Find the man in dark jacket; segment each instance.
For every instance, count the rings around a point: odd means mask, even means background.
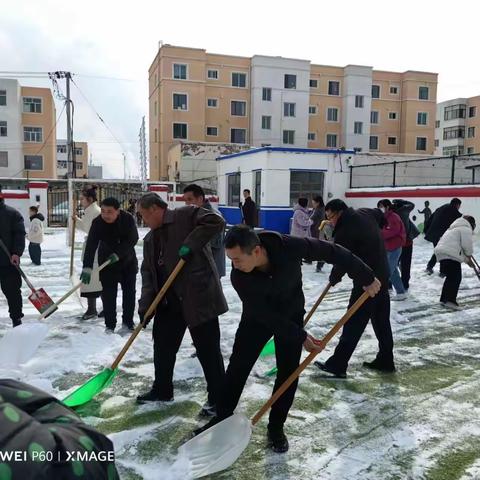
[[[113,253],[119,257],[119,261],[104,269],[100,273],[100,279],[103,288],[101,293],[106,328],[105,333],[114,333],[117,321],[116,314],[116,307],[118,284],[122,287],[122,333],[134,330],[133,318],[135,307],[136,277],[138,270],[138,262],[134,248],[138,240],[138,233],[135,221],[132,215],[120,209],[120,205],[117,199],[111,197],[104,199],[101,203],[101,214],[93,220],[87,239],[83,263],[83,270],[80,278],[84,284],[89,284],[94,261],[95,253],[98,247],[98,261],[99,265],[106,261]]]
[[[156,193],[147,193],[138,202],[138,209],[145,223],[151,230],[144,239],[144,258],[141,269],[142,277],[142,291],[139,303],[139,315],[142,320],[149,306],[181,258],[187,262],[176,278],[156,312],[153,329],[155,377],[151,391],[136,398],[141,403],[148,401],[171,401],[173,397],[173,374],[176,357],[187,327],[191,336],[207,382],[208,400],[201,411],[201,415],[214,415],[220,387],[224,377],[224,366],[220,348],[220,333],[218,317],[228,310],[217,273],[209,242],[224,229],[225,223],[220,215],[199,207],[187,206],[173,210],[168,209],[166,204]]]
[[[20,258],[24,252],[25,244],[25,229],[23,217],[16,209],[6,205],[0,191],[0,238],[8,251],[9,255],[0,248],[0,286],[7,300],[9,309],[9,314],[12,321],[13,327],[20,325],[23,316],[22,307],[21,285],[22,281],[19,271],[15,266],[20,264]]]
[[[258,234],[241,224],[233,228],[226,234],[225,243],[227,256],[232,260],[231,282],[242,302],[242,317],[237,331],[224,386],[217,409],[218,417],[200,429],[196,433],[233,414],[250,372],[266,342],[273,336],[275,341],[276,355],[278,371],[274,391],[278,389],[298,366],[303,345],[307,351],[319,349],[314,339],[308,335],[303,328],[304,305],[305,301],[302,286],[302,258],[336,264],[346,271],[373,296],[378,292],[380,285],[370,268],[345,248],[323,241],[310,238],[301,238],[265,231]],[[288,451],[288,441],[282,429],[293,401],[298,382],[296,380],[273,405],[270,413],[268,429],[269,446],[278,454]]]
[[[212,211],[220,215],[218,211],[214,209],[208,199],[206,199],[203,189],[199,185],[191,184],[184,188],[184,200],[187,205],[192,205]],[[225,268],[226,270],[225,250],[223,241],[224,237],[224,229],[209,242],[220,279],[226,274]]]
[[[381,230],[384,220],[383,214],[377,209],[362,209],[356,210],[349,208],[341,199],[334,199],[327,203],[325,208],[327,217],[334,226],[333,237],[335,243],[348,249],[366,263],[373,271],[382,284],[379,292],[375,297],[368,300],[352,317],[344,327],[340,340],[333,355],[324,363],[320,362],[315,362],[320,369],[331,374],[337,378],[345,378],[349,361],[370,319],[379,344],[379,350],[375,359],[371,362],[363,362],[365,367],[384,372],[391,372],[395,371],[393,355],[393,341],[390,320],[390,301],[388,289],[389,270],[385,248]],[[350,298],[349,307],[363,294],[363,283],[354,278],[353,287]],[[335,265],[330,275],[330,283],[334,285],[340,282],[345,273],[345,269],[340,265]]]
[[[253,227],[257,226],[257,210],[255,202],[251,199],[251,193],[249,189],[245,189],[243,192],[244,198],[245,199],[243,205],[240,201],[240,206],[242,213],[242,223],[243,223],[253,228]]]
[[[453,222],[462,215],[459,211],[461,204],[461,200],[457,198],[453,198],[449,204],[445,204],[435,210],[435,211],[425,226],[426,230],[425,239],[433,244],[434,248],[436,246],[440,239]],[[436,263],[436,257],[434,253],[426,266],[426,271],[429,275],[433,274],[433,269]]]

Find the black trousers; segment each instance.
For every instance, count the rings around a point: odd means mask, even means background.
[[[400,264],[401,278],[405,289],[408,290],[409,288],[409,284],[411,268],[412,257],[413,249],[413,244],[411,245],[402,247],[402,251],[399,262]]]
[[[217,413],[220,418],[225,418],[231,415],[235,410],[249,375],[262,349],[268,340],[272,337],[273,333],[270,329],[263,325],[253,321],[241,320],[236,335],[232,353],[226,374],[224,387],[222,393],[221,400],[217,406]],[[276,359],[278,371],[274,387],[275,392],[294,370],[298,367],[302,350],[302,342],[275,337],[275,345]],[[286,420],[290,408],[293,402],[298,383],[297,379],[273,405],[270,412],[269,425],[274,428],[282,426]],[[299,323],[303,323],[303,318],[299,318]]]
[[[437,261],[435,253],[433,253],[432,256],[429,261],[427,265],[428,270],[429,269],[433,269],[436,264]],[[435,248],[438,242],[433,242],[433,245]]]
[[[444,282],[441,294],[440,301],[443,302],[451,302],[456,304],[457,296],[459,288],[462,278],[462,274],[461,263],[454,260],[446,259],[440,261],[440,272],[446,276]]]
[[[345,373],[347,369],[349,361],[370,319],[378,342],[379,350],[376,357],[377,361],[386,366],[393,365],[393,339],[390,321],[390,299],[386,286],[381,288],[380,292],[373,298],[369,298],[365,303],[351,318],[344,326],[339,342],[332,356],[326,361],[326,365],[329,370],[339,373]],[[349,303],[349,308],[362,295],[363,289],[354,286]]]
[[[32,261],[35,265],[40,265],[41,263],[41,245],[38,243],[34,243],[30,242],[28,246],[28,249],[30,257]]]
[[[116,312],[118,284],[122,289],[122,322],[129,326],[133,325],[133,319],[135,307],[136,281],[136,271],[117,271],[114,275],[110,274],[104,274],[100,273],[100,278],[103,289],[101,295],[102,302],[106,327],[114,329],[117,323]]]
[[[153,388],[160,396],[167,398],[173,398],[174,394],[173,385],[173,373],[176,360],[176,356],[182,342],[187,326],[182,311],[180,303],[170,296],[168,305],[157,311],[154,322],[153,331],[155,377]],[[220,389],[224,381],[225,372],[223,359],[220,348],[220,331],[218,318],[216,317],[200,325],[193,327],[188,327],[207,383],[208,401],[211,405],[217,405]]]
[[[22,303],[21,286],[22,282],[20,274],[16,268],[13,265],[9,266],[0,267],[0,283],[1,289],[7,299],[9,310],[9,315],[12,320],[18,320],[23,317],[22,308]]]

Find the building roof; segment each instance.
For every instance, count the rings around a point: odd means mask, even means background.
[[[265,151],[270,152],[279,152],[302,153],[315,153],[338,154],[355,154],[355,150],[331,149],[317,149],[307,148],[285,147],[273,147],[269,146],[265,147],[256,148],[245,151],[223,156],[217,157],[216,160],[222,160],[235,157],[254,154]]]

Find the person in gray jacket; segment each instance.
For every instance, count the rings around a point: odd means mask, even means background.
[[[199,185],[191,184],[184,188],[184,199],[186,204],[204,208],[221,215],[211,204],[208,199],[206,199],[204,191]],[[209,242],[220,279],[226,274],[226,261],[224,243],[223,245],[224,237],[224,229]]]
[[[186,264],[176,278],[163,300],[157,308],[153,328],[155,379],[150,391],[136,398],[139,403],[151,401],[173,401],[173,374],[176,357],[187,327],[190,333],[207,382],[208,400],[202,409],[200,415],[214,415],[218,396],[225,374],[223,359],[220,349],[220,332],[218,316],[226,312],[228,308],[217,273],[209,242],[224,229],[225,223],[220,215],[199,207],[187,206],[171,210],[156,193],[147,193],[138,200],[137,207],[145,223],[151,230],[144,239],[144,257],[141,269],[142,287],[138,313],[141,320],[158,292],[181,258],[185,260]]]

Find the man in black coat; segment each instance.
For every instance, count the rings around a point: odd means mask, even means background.
[[[244,198],[245,199],[243,205],[240,201],[240,206],[242,213],[242,223],[243,223],[253,228],[253,227],[257,226],[257,210],[255,202],[251,199],[251,193],[249,189],[245,189],[243,192]]]
[[[303,345],[308,352],[318,349],[314,339],[305,332],[303,325],[305,299],[302,288],[302,275],[301,266],[303,258],[335,264],[354,278],[373,297],[379,290],[380,286],[371,269],[352,253],[340,246],[312,238],[299,238],[266,231],[257,234],[246,226],[241,225],[232,228],[226,235],[225,242],[227,256],[232,260],[231,282],[242,302],[242,317],[237,331],[224,386],[217,408],[218,417],[200,430],[204,430],[220,420],[232,415],[236,407],[250,372],[266,342],[273,336],[275,341],[276,355],[278,371],[274,391],[278,389],[298,366]],[[282,429],[293,401],[298,382],[296,380],[274,404],[271,409],[268,428],[269,445],[277,454],[288,451],[288,441]]]
[[[0,286],[7,300],[9,309],[9,314],[12,321],[13,327],[20,325],[23,316],[22,307],[21,285],[22,281],[19,271],[15,266],[20,264],[20,258],[24,252],[26,235],[23,217],[17,210],[5,204],[0,191],[0,238],[8,251],[9,255],[0,248]]]
[[[363,362],[365,367],[384,372],[394,372],[395,368],[393,356],[393,340],[390,319],[390,301],[388,289],[389,270],[384,242],[381,232],[384,220],[383,214],[377,209],[362,209],[356,210],[349,208],[341,199],[334,199],[327,203],[325,208],[327,217],[334,226],[333,234],[334,242],[348,249],[362,260],[373,270],[375,277],[381,281],[381,287],[379,293],[373,298],[368,299],[343,328],[342,335],[333,355],[325,363],[319,362],[314,362],[321,370],[327,372],[337,378],[346,378],[348,363],[370,319],[379,345],[379,350],[375,359],[371,362]],[[349,307],[363,294],[363,283],[354,278]],[[335,265],[330,275],[330,283],[334,285],[340,282],[345,273],[345,269],[340,265]]]
[[[123,331],[134,329],[133,317],[135,308],[136,276],[138,271],[138,262],[134,248],[138,240],[138,233],[135,220],[131,214],[120,209],[120,205],[117,199],[110,197],[104,199],[101,203],[101,215],[93,220],[88,236],[84,256],[82,273],[80,277],[83,283],[89,284],[95,256],[98,247],[98,261],[99,265],[106,261],[113,253],[119,257],[119,261],[103,269],[100,273],[100,279],[103,288],[101,293],[106,328],[105,333],[114,333],[116,325],[116,304],[118,284],[122,287],[122,315]]]
[[[453,222],[462,215],[459,211],[461,204],[461,200],[457,198],[453,198],[450,203],[442,205],[441,207],[437,208],[425,226],[426,230],[425,239],[433,244],[434,248],[436,246],[440,239]],[[436,257],[434,253],[428,263],[425,271],[430,275],[433,274],[433,269],[436,263]]]

